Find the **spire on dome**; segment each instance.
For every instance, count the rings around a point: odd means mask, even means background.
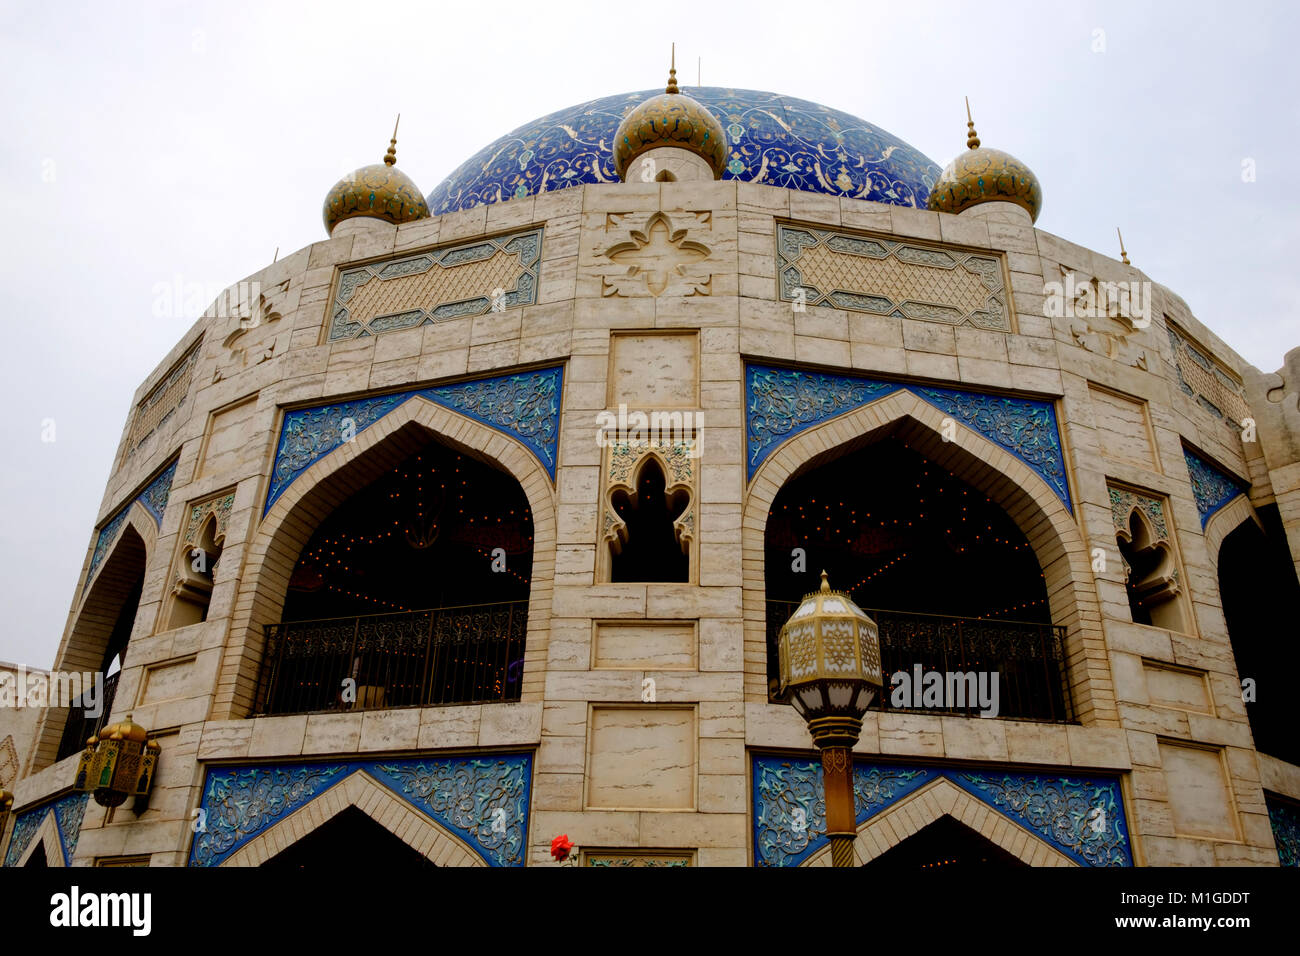
[[[400,113],[398,113],[389,147],[383,161],[385,165],[394,166],[396,159],[396,139],[398,127],[400,123]]]
[[[967,146],[971,149],[977,149],[981,144],[974,126],[969,103],[969,98],[965,96],[966,109],[968,116],[968,133]]]
[[[616,173],[624,181],[633,161],[643,153],[662,147],[673,147],[694,153],[705,161],[714,179],[721,179],[726,169],[729,153],[725,132],[720,121],[709,109],[679,89],[676,76],[674,43],[671,49],[670,71],[665,91],[651,97],[626,113],[615,131],[613,146]]]
[[[1026,165],[1006,152],[981,146],[971,113],[968,98],[966,98],[968,121],[967,151],[960,153],[948,165],[930,190],[926,206],[931,210],[959,214],[974,206],[989,202],[1002,202],[1015,204],[1027,212],[1032,223],[1038,218],[1042,201],[1042,190],[1038,179]]]
[[[335,227],[341,221],[356,217],[367,217],[395,224],[399,224],[429,217],[427,202],[414,182],[396,166],[396,138],[400,117],[399,113],[388,149],[382,162],[363,167],[342,178],[328,191],[323,208],[323,217],[327,232],[332,235]]]
[[[1127,265],[1131,265],[1125,249],[1121,231],[1117,226],[1117,233],[1119,240],[1121,251],[1122,262]]]

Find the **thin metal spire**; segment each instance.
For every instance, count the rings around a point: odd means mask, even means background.
[[[400,123],[400,114],[399,112],[389,147],[384,158],[384,163],[389,166],[395,165],[396,157],[396,141],[398,126]]]

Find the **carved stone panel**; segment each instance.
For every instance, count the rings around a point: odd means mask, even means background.
[[[712,277],[707,261],[712,254],[712,246],[698,237],[708,237],[711,230],[711,214],[684,212],[671,215],[658,211],[644,218],[635,215],[609,214],[606,219],[606,234],[613,241],[601,251],[602,263],[596,267],[602,278],[602,295],[608,297],[632,297],[669,295],[686,297],[711,294]]]
[[[1204,350],[1200,348],[1175,324],[1167,320],[1169,341],[1173,352],[1179,387],[1186,394],[1195,398],[1200,405],[1217,418],[1224,419],[1232,428],[1239,428],[1242,421],[1250,415],[1243,386]]]
[[[202,340],[193,345],[168,373],[137,406],[128,438],[126,455],[128,459],[146,438],[171,417],[184,402],[188,394]]]
[[[337,284],[327,341],[339,341],[431,324],[446,319],[523,307],[536,302],[543,230],[539,228],[342,270]]]
[[[1002,256],[995,253],[972,252],[950,247],[940,248],[886,237],[820,230],[807,227],[777,224],[777,264],[781,299],[810,306],[816,305],[999,331],[1011,331],[1011,309]]]

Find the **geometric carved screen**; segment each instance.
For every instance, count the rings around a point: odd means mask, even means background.
[[[338,283],[328,341],[339,341],[431,324],[441,320],[489,312],[498,297],[506,310],[535,303],[543,232],[540,228],[343,270]]]
[[[1001,256],[995,253],[973,253],[950,248],[942,249],[879,237],[862,236],[777,224],[777,264],[782,300],[797,301],[801,289],[805,303],[884,315],[1006,332],[1011,331],[1010,312]]]
[[[126,454],[128,459],[140,444],[173,414],[186,398],[199,352],[200,340],[194,344],[165,377],[139,404],[136,410],[126,444]]]
[[[1190,340],[1187,334],[1166,318],[1168,336],[1174,356],[1175,369],[1181,390],[1196,399],[1199,404],[1217,418],[1223,419],[1235,430],[1250,413],[1242,386],[1212,358]]]

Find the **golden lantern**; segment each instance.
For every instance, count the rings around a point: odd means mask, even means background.
[[[96,803],[106,807],[118,807],[130,796],[146,799],[152,786],[160,746],[148,737],[148,730],[134,723],[129,713],[123,721],[106,727],[89,739],[79,761],[74,789],[92,793]]]
[[[826,571],[822,572],[820,589],[807,595],[781,629],[778,641],[781,695],[792,705],[808,725],[814,744],[822,755],[827,827],[835,866],[852,866],[856,831],[851,752],[860,734],[863,715],[883,685],[878,628],[875,622],[844,593],[830,588]]]

